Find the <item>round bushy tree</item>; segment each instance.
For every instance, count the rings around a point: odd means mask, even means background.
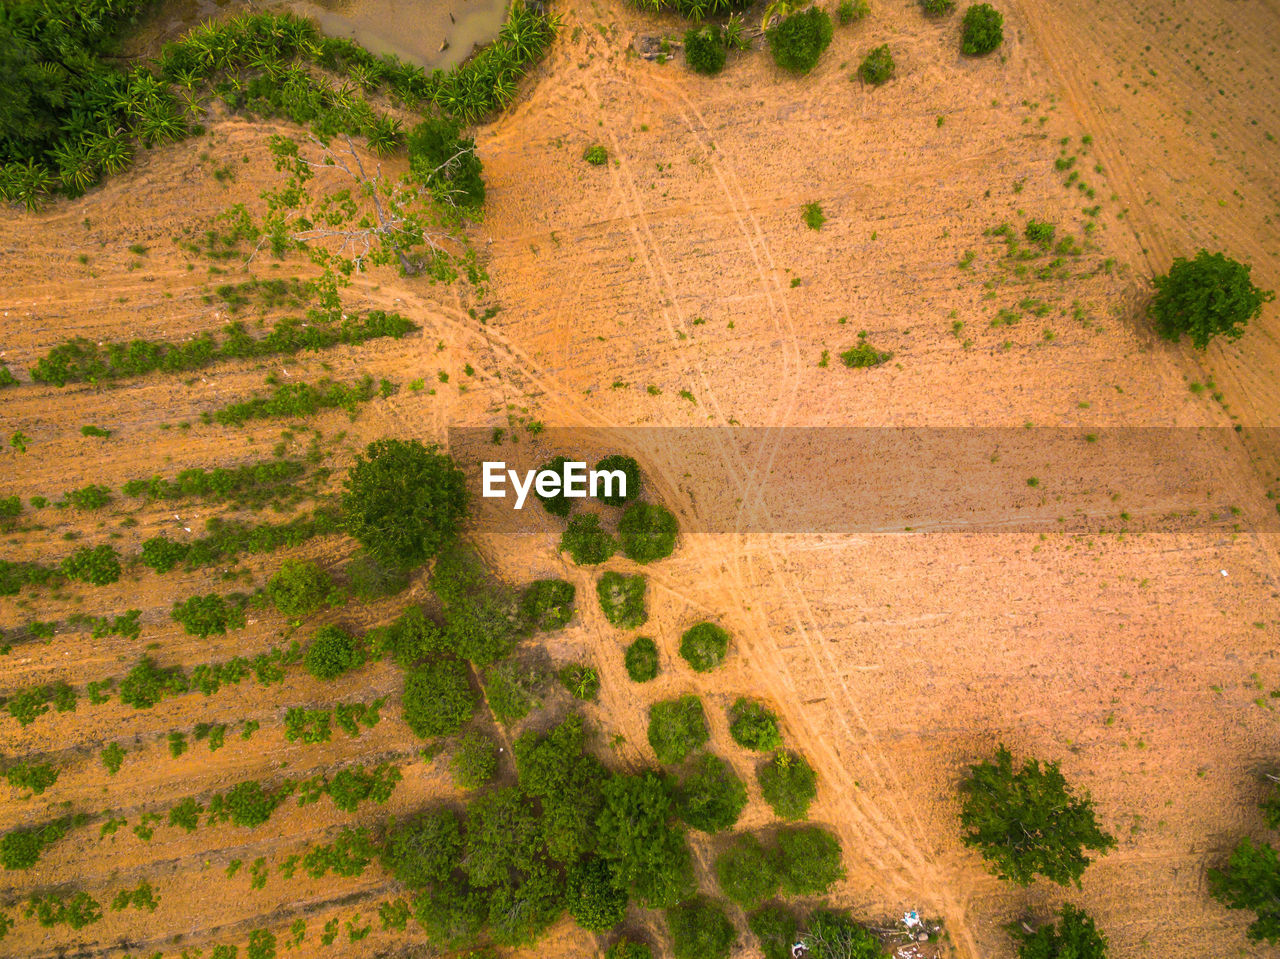
[[[782,741],[777,716],[760,702],[740,696],[735,702],[728,712],[730,734],[734,741],[745,748],[760,752],[768,752],[781,747]]]
[[[681,817],[689,825],[704,832],[713,833],[728,829],[735,825],[748,800],[746,788],[731,766],[719,757],[705,753],[694,759],[677,788],[677,802]]]
[[[684,47],[687,65],[694,71],[706,75],[718,74],[726,63],[727,51],[721,28],[710,24],[705,24],[700,27],[694,27],[687,30],[684,39]]]
[[[735,930],[724,910],[719,904],[702,897],[696,897],[667,910],[666,915],[672,939],[672,953],[676,959],[728,959],[736,940]]]
[[[287,559],[268,581],[267,594],[279,612],[291,619],[302,618],[317,610],[324,604],[331,588],[331,583],[327,574],[312,562]]]
[[[474,138],[461,136],[461,127],[455,120],[439,116],[429,116],[409,133],[406,143],[411,175],[443,200],[464,208],[477,208],[483,205],[485,194],[481,162],[474,150]]]
[[[709,622],[700,622],[691,627],[683,634],[680,649],[680,654],[696,672],[708,672],[721,664],[727,652],[729,641],[729,634],[718,626]]]
[[[967,55],[976,56],[984,55],[993,51],[1000,45],[1003,39],[1003,16],[988,3],[981,3],[969,7],[963,19],[962,38],[962,52]]]
[[[617,544],[613,537],[600,526],[599,516],[588,513],[574,516],[569,522],[560,542],[560,550],[569,552],[574,562],[579,565],[596,565],[604,562],[616,552]]]
[[[792,751],[778,750],[758,771],[757,776],[763,796],[780,819],[799,820],[806,817],[809,806],[816,794],[816,774],[803,756]]]
[[[831,41],[834,32],[830,17],[821,7],[813,6],[803,11],[791,14],[769,29],[766,35],[773,58],[778,65],[795,73],[804,74],[812,70]]]
[[[635,682],[647,682],[655,678],[659,671],[659,654],[655,643],[652,638],[645,636],[639,636],[626,648],[625,657],[625,666],[630,679]]]
[[[1196,348],[1204,349],[1213,338],[1220,335],[1231,341],[1240,338],[1245,325],[1260,314],[1263,304],[1274,298],[1274,292],[1257,289],[1251,281],[1251,268],[1220,253],[1211,254],[1202,249],[1191,261],[1177,257],[1166,275],[1155,278],[1156,294],[1150,307],[1158,332],[1167,339],[1177,342],[1183,334],[1188,335]]]
[[[531,627],[545,631],[557,630],[566,626],[572,617],[576,589],[573,584],[557,579],[544,579],[535,581],[525,588],[521,601],[522,619]]]
[[[304,656],[304,666],[311,675],[322,680],[330,680],[360,665],[363,660],[352,636],[335,625],[326,625],[317,630]]]
[[[858,73],[862,80],[871,85],[881,85],[891,79],[896,69],[895,62],[888,44],[883,44],[870,50],[859,67]]]
[[[701,701],[696,695],[688,694],[677,699],[661,701],[651,706],[648,739],[659,761],[665,764],[681,763],[689,754],[707,742],[709,733]]]
[[[1107,959],[1107,938],[1098,931],[1091,917],[1085,912],[1068,903],[1062,906],[1060,913],[1060,922],[1042,925],[1032,933],[1027,933],[1019,924],[1011,924],[1006,927],[1017,942],[1019,959]]]
[[[633,457],[620,454],[612,454],[604,457],[596,463],[594,470],[598,472],[608,472],[621,471],[625,477],[625,495],[621,495],[621,489],[616,486],[611,494],[606,495],[602,487],[598,499],[607,505],[618,507],[638,498],[642,488],[642,482],[639,464]]]
[[[572,501],[564,494],[563,489],[558,487],[555,493],[547,495],[540,493],[535,486],[533,492],[547,512],[553,516],[562,517],[568,516],[572,509]],[[539,472],[550,472],[563,476],[563,467],[569,460],[564,456],[556,456],[539,467]]]
[[[661,505],[639,502],[628,507],[619,524],[619,535],[624,555],[636,562],[646,564],[669,556],[674,549],[677,533],[677,523],[673,514]]]
[[[623,919],[629,898],[625,889],[621,888],[609,863],[597,857],[589,857],[570,867],[567,874],[568,911],[580,927],[590,931],[600,932],[611,928]]]
[[[642,574],[630,575],[614,571],[608,571],[603,574],[597,584],[597,593],[602,611],[610,624],[626,629],[638,628],[648,620],[645,604],[646,580]]]
[[[465,477],[450,457],[419,441],[375,440],[355,461],[345,480],[343,502],[347,529],[373,557],[405,567],[414,567],[437,555],[451,541],[466,510]]]
[[[406,671],[402,704],[405,721],[414,733],[423,738],[430,738],[455,733],[470,717],[478,704],[471,686],[466,665],[453,657],[441,657]]]
[[[791,950],[792,944],[796,942],[798,925],[795,915],[782,904],[770,903],[752,912],[748,917],[748,926],[759,942],[765,959],[793,959]]]
[[[1209,888],[1213,897],[1228,908],[1250,910],[1256,913],[1256,918],[1248,928],[1247,937],[1256,941],[1264,940],[1273,944],[1280,941],[1280,860],[1270,842],[1255,843],[1247,838],[1240,840],[1223,869],[1209,869]]]
[[[94,547],[81,547],[63,561],[61,565],[62,572],[69,578],[97,586],[106,585],[117,582],[122,574],[118,555],[112,546],[104,544]]]
[[[1098,826],[1089,796],[1076,797],[1055,763],[1029,759],[1015,772],[1010,751],[1000,745],[994,760],[972,765],[959,787],[962,795],[961,823],[969,830],[962,836],[963,843],[978,849],[996,875],[1022,885],[1029,885],[1038,874],[1062,885],[1077,882],[1090,861],[1084,851],[1107,852],[1117,841]]]
[[[778,835],[778,875],[783,891],[790,895],[819,895],[825,893],[835,883],[844,877],[840,843],[834,833],[817,826],[801,826],[781,830]]]
[[[714,870],[721,891],[742,908],[749,909],[772,897],[779,887],[774,858],[755,836],[747,832],[735,837],[733,842],[715,859]]]
[[[380,850],[380,858],[383,865],[397,880],[412,888],[421,888],[433,882],[443,882],[449,879],[458,864],[463,844],[463,833],[457,815],[449,809],[438,809],[391,822]]]

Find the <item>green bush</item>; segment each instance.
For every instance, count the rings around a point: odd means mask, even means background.
[[[478,797],[469,805],[464,833],[464,864],[470,883],[478,887],[490,887],[510,882],[512,870],[528,873],[543,852],[543,845],[538,814],[535,805],[514,786],[492,791]]]
[[[596,463],[594,470],[598,472],[610,472],[621,471],[625,477],[625,495],[615,492],[606,495],[602,486],[598,499],[609,506],[622,506],[630,501],[638,499],[642,490],[642,478],[638,462],[632,457],[620,454],[612,454],[604,457]]]
[[[469,680],[469,672],[465,664],[453,657],[440,657],[406,671],[402,704],[405,721],[416,735],[423,738],[431,738],[455,733],[466,723],[476,709],[477,701]]]
[[[498,746],[491,738],[477,731],[470,731],[463,737],[453,758],[452,765],[456,782],[463,788],[468,790],[477,789],[489,782],[496,773],[498,766]]]
[[[659,761],[665,764],[676,764],[681,762],[692,752],[707,742],[709,733],[700,699],[695,695],[689,694],[676,699],[657,702],[650,707],[649,714],[648,740]]]
[[[697,888],[692,858],[683,834],[668,823],[672,807],[669,788],[660,776],[650,770],[638,775],[615,774],[602,785],[604,803],[597,819],[599,855],[610,861],[620,882],[628,886],[636,899],[650,908],[667,908],[687,898]]]
[[[315,678],[326,681],[331,680],[361,665],[364,659],[357,648],[355,638],[336,625],[326,625],[319,628],[314,634],[304,656],[304,667]]]
[[[1153,280],[1157,291],[1149,309],[1160,335],[1175,343],[1185,333],[1196,347],[1203,350],[1213,338],[1220,335],[1229,340],[1238,339],[1243,333],[1243,327],[1260,314],[1263,304],[1274,299],[1274,292],[1257,289],[1250,280],[1251,268],[1220,253],[1210,254],[1202,248],[1190,262],[1184,258],[1175,259],[1168,273]]]
[[[723,760],[708,752],[694,758],[682,777],[676,791],[679,814],[684,821],[696,829],[709,833],[721,832],[734,826],[747,802],[746,788],[731,766]]]
[[[606,951],[605,959],[653,959],[652,949],[645,943],[623,938],[617,941]]]
[[[884,949],[874,934],[856,923],[845,914],[829,910],[819,910],[811,915],[806,923],[806,928],[801,937],[808,949],[808,955],[816,959],[883,959]]]
[[[726,655],[729,643],[729,634],[718,626],[709,622],[699,622],[685,631],[681,639],[680,654],[696,672],[707,672],[719,666]]]
[[[76,930],[100,921],[102,917],[100,904],[82,889],[65,898],[57,893],[30,896],[25,912],[28,917],[34,917],[42,927],[50,928],[63,923]]]
[[[733,841],[714,860],[714,871],[721,891],[743,909],[751,909],[776,894],[779,885],[773,856],[751,833],[743,833],[734,837]]]
[[[1033,218],[1028,221],[1025,227],[1024,234],[1027,240],[1046,250],[1053,242],[1056,232],[1056,226],[1051,222],[1037,220]]]
[[[465,477],[448,455],[439,453],[418,441],[380,440],[371,443],[356,459],[345,480],[343,500],[347,530],[374,557],[409,569],[437,556],[453,538],[466,509]]]
[[[444,201],[466,209],[475,209],[482,206],[485,198],[485,189],[482,177],[482,163],[475,153],[473,138],[461,136],[461,125],[454,120],[445,117],[429,116],[412,130],[407,139],[407,146],[411,175]]]
[[[888,44],[883,44],[870,50],[867,54],[859,67],[858,74],[865,83],[878,86],[883,84],[893,77],[896,69],[896,65],[891,51]]]
[[[926,15],[931,16],[940,16],[948,14],[954,10],[955,4],[955,0],[921,0],[922,7]]]
[[[867,0],[840,0],[837,9],[837,19],[841,26],[845,26],[865,18],[871,12]]]
[[[842,865],[840,842],[834,833],[817,826],[783,828],[777,835],[778,851],[778,877],[783,890],[787,895],[803,896],[824,894],[846,874]]]
[[[728,714],[730,732],[734,741],[745,748],[760,752],[772,751],[782,746],[782,739],[776,714],[757,701],[741,697],[735,701]]]
[[[972,765],[959,787],[962,798],[961,824],[968,830],[961,838],[965,845],[977,848],[996,875],[1020,885],[1029,885],[1038,874],[1062,885],[1077,882],[1090,861],[1085,854],[1086,849],[1104,853],[1116,845],[1116,840],[1098,827],[1089,796],[1076,797],[1055,763],[1029,759],[1015,772],[1011,754],[1004,746],[1000,746],[993,761]]]
[[[1050,922],[1029,933],[1020,924],[1011,923],[1005,927],[1017,943],[1019,959],[1107,959],[1108,950],[1106,937],[1098,930],[1088,913],[1066,902],[1060,909],[1060,919],[1059,923]]]
[[[781,819],[800,820],[806,817],[808,808],[816,794],[816,774],[802,755],[791,751],[779,750],[758,770],[757,776],[763,797]]]
[[[843,364],[849,368],[868,368],[880,365],[892,358],[893,354],[889,352],[880,352],[864,340],[854,347],[841,353],[840,358]]]
[[[119,770],[122,764],[125,753],[124,749],[117,743],[113,742],[104,747],[101,751],[100,758],[109,775],[115,775]]]
[[[36,864],[44,848],[61,839],[71,829],[83,820],[68,816],[41,825],[14,829],[0,837],[0,865],[11,871],[28,869]]]
[[[463,844],[463,833],[457,815],[448,808],[419,813],[406,819],[393,820],[388,827],[380,852],[381,863],[398,881],[411,888],[421,888],[431,883],[448,881],[459,862]]]
[[[609,623],[624,629],[638,628],[648,620],[645,605],[646,578],[641,574],[630,575],[608,570],[603,574],[597,584],[597,592],[601,608]]]
[[[767,31],[766,36],[773,57],[778,66],[798,74],[806,74],[815,66],[832,39],[833,29],[829,15],[822,8],[815,6],[788,16]]]
[[[462,882],[451,882],[430,887],[413,899],[414,917],[423,929],[424,936],[431,945],[448,950],[460,949],[473,943],[483,928],[488,914],[487,897]]]
[[[559,550],[569,552],[574,562],[579,565],[595,565],[605,562],[617,551],[617,543],[609,533],[600,527],[599,518],[593,514],[580,514],[571,519],[561,539]]]
[[[243,628],[245,624],[244,606],[245,598],[234,594],[225,598],[217,594],[196,595],[182,602],[175,602],[171,615],[173,619],[181,624],[187,634],[205,638],[211,635],[222,635],[230,630]]]
[[[562,684],[574,698],[587,701],[594,701],[598,694],[600,686],[600,679],[598,671],[593,667],[584,664],[572,663],[563,667],[558,671],[558,676]]]
[[[797,939],[797,931],[798,927],[795,915],[788,909],[780,904],[773,903],[763,906],[748,915],[748,926],[759,942],[765,959],[792,959],[791,946]]]
[[[605,147],[597,144],[587,147],[584,151],[584,160],[592,165],[598,166],[606,164],[608,159],[608,154]]]
[[[82,547],[61,562],[61,570],[68,578],[94,585],[107,585],[120,580],[121,568],[118,555],[113,547],[104,544],[96,547]]]
[[[353,558],[346,566],[343,571],[351,591],[356,597],[366,602],[370,602],[401,593],[409,586],[409,576],[406,570],[396,565],[382,561],[362,552]]]
[[[667,910],[666,917],[672,940],[672,951],[675,959],[728,959],[736,942],[736,932],[725,912],[718,904],[700,897],[696,897]]]
[[[806,204],[803,208],[802,213],[803,220],[809,228],[816,231],[821,229],[826,221],[825,215],[820,204],[817,201]]]
[[[536,629],[547,631],[557,630],[566,626],[572,618],[576,590],[573,584],[557,579],[544,579],[535,581],[526,587],[521,597],[521,611],[522,619]]]
[[[545,675],[539,668],[527,666],[508,660],[491,667],[485,674],[484,688],[489,707],[496,718],[505,725],[509,725],[525,717],[533,709],[541,705],[540,694],[545,683]]]
[[[631,680],[638,683],[647,682],[655,678],[659,671],[659,654],[655,643],[651,637],[639,636],[625,649],[625,667]]]
[[[19,762],[4,771],[4,776],[11,787],[18,790],[29,789],[33,795],[39,795],[56,783],[60,771],[48,763]]]
[[[551,515],[564,518],[572,511],[573,503],[564,493],[562,487],[558,487],[555,493],[548,495],[544,495],[538,491],[535,484],[533,492],[547,512]],[[563,456],[556,456],[539,467],[539,472],[550,472],[563,476],[563,467],[569,460]]]
[[[677,523],[673,514],[660,505],[638,502],[627,508],[619,524],[619,536],[624,555],[636,562],[645,564],[670,556],[674,548],[677,534]]]
[[[1003,16],[989,4],[981,3],[968,7],[963,20],[962,43],[962,52],[967,55],[976,56],[984,55],[993,51],[1000,45],[1003,39]]]
[[[316,611],[328,600],[332,587],[329,576],[313,562],[287,559],[270,578],[267,585],[267,594],[277,610],[290,619],[300,619]]]
[[[64,493],[64,499],[71,505],[78,509],[85,510],[96,510],[108,504],[112,500],[109,488],[102,485],[91,484],[80,489]]]
[[[684,47],[686,62],[690,69],[703,75],[715,75],[722,70],[726,62],[727,50],[722,28],[715,25],[705,24],[698,27],[692,27],[687,30],[684,37]]]
[[[625,889],[620,886],[609,863],[605,860],[595,857],[589,857],[568,868],[567,873],[568,911],[578,925],[589,931],[603,932],[618,924],[624,918],[629,897]]]
[[[422,608],[416,604],[410,606],[392,623],[369,630],[365,637],[371,657],[378,660],[390,654],[399,666],[406,669],[427,656],[446,651],[448,646],[443,633],[434,621],[428,618]]]

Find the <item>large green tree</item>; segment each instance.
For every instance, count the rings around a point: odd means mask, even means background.
[[[993,761],[973,765],[959,787],[962,795],[961,823],[968,830],[962,837],[964,844],[978,848],[996,875],[1022,885],[1029,885],[1038,874],[1062,885],[1077,883],[1090,861],[1085,850],[1106,853],[1117,841],[1098,826],[1090,797],[1076,796],[1059,770],[1057,763],[1028,759],[1015,771],[1011,753],[1001,744]]]
[[[1086,912],[1068,903],[1061,907],[1059,923],[1050,922],[1037,928],[1034,932],[1027,932],[1021,925],[1012,924],[1007,927],[1011,935],[1017,941],[1019,959],[1107,959],[1107,941],[1105,935],[1098,931],[1092,919]]]
[[[1209,869],[1209,888],[1214,898],[1229,908],[1250,910],[1256,913],[1256,918],[1248,928],[1248,938],[1275,943],[1280,941],[1280,862],[1275,849],[1268,842],[1256,843],[1245,837],[1234,849],[1228,861],[1221,869]]]
[[[1251,268],[1220,253],[1211,254],[1202,248],[1192,260],[1177,257],[1166,275],[1155,278],[1156,294],[1150,306],[1150,312],[1161,335],[1175,342],[1185,333],[1197,348],[1204,349],[1213,338],[1220,335],[1230,340],[1240,338],[1245,325],[1260,314],[1262,305],[1274,298],[1274,292],[1259,289],[1251,282]]]

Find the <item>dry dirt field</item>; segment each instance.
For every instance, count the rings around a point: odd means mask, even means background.
[[[722,709],[743,693],[767,698],[820,777],[812,818],[840,833],[848,877],[828,899],[876,922],[915,908],[948,929],[942,953],[972,959],[1014,955],[1002,924],[1072,901],[1090,910],[1119,958],[1268,955],[1244,939],[1245,919],[1209,899],[1205,874],[1242,836],[1260,831],[1258,773],[1280,760],[1271,690],[1280,687],[1280,525],[1267,493],[1280,482],[1273,426],[1280,406],[1280,310],[1273,303],[1242,340],[1198,355],[1155,339],[1142,315],[1152,273],[1205,245],[1252,262],[1259,286],[1280,287],[1280,10],[1273,0],[1138,2],[1004,0],[1006,42],[997,56],[971,61],[957,54],[958,17],[930,22],[907,0],[874,0],[868,20],[842,28],[810,77],[782,76],[762,50],[735,55],[716,79],[630,55],[632,43],[681,28],[612,0],[559,0],[562,33],[509,112],[476,132],[489,198],[474,232],[500,313],[480,325],[456,290],[377,271],[355,281],[352,305],[400,310],[422,327],[417,334],[278,361],[222,363],[190,378],[154,374],[109,387],[33,385],[22,371],[63,339],[177,338],[225,324],[226,309],[202,298],[219,279],[173,241],[279,181],[265,158],[267,136],[285,126],[222,119],[204,137],[155,151],[83,198],[0,221],[0,357],[24,382],[3,392],[4,436],[20,429],[30,448],[0,451],[0,494],[52,498],[83,485],[267,458],[278,441],[300,457],[313,439],[336,480],[366,442],[386,435],[447,442],[450,428],[543,424],[626,443],[685,530],[675,556],[650,568],[650,625],[667,668],[655,683],[632,685],[622,666],[623,634],[606,623],[593,599],[595,572],[557,553],[558,520],[484,505],[469,533],[510,581],[557,576],[577,584],[579,615],[547,644],[552,661],[591,660],[602,672],[600,700],[586,707],[602,754],[621,767],[653,763],[645,729],[649,702],[688,691],[704,698],[716,752],[733,760],[752,794],[742,826],[768,823],[748,756],[731,743]],[[386,807],[363,806],[353,819],[370,823],[456,794],[445,753],[428,759],[400,717],[398,671],[380,663],[325,686],[294,670],[284,685],[178,696],[144,712],[109,704],[0,725],[0,755],[53,755],[65,770],[46,795],[28,799],[0,784],[0,830],[70,811],[114,811],[128,826],[102,839],[95,823],[51,847],[34,870],[0,876],[4,901],[71,880],[100,899],[149,878],[161,902],[156,912],[118,911],[76,934],[19,919],[0,957],[180,953],[307,917],[309,934],[295,955],[401,955],[406,936],[379,929],[376,908],[396,887],[376,866],[352,880],[277,877],[276,864],[353,820],[328,804],[283,808],[261,829],[158,827],[148,843],[131,832],[144,811],[235,783],[388,758],[405,774]],[[167,614],[173,598],[226,589],[219,569],[156,576],[139,567],[114,585],[0,599],[0,627],[141,608],[140,639],[67,631],[4,656],[0,695],[37,682],[120,676],[146,647],[166,665],[254,654],[296,635],[279,614],[255,611],[247,628],[202,641],[186,636]],[[1086,871],[1081,890],[1000,883],[960,841],[955,787],[964,768],[1003,741],[1019,754],[1059,760],[1120,844]],[[793,427],[1007,428],[989,443],[1001,473],[946,496],[890,458],[864,458],[845,532],[828,530],[826,501],[787,502],[797,456],[831,457],[830,442],[859,435]],[[6,557],[55,561],[69,552],[68,534],[134,552],[147,536],[202,526],[209,510],[119,501],[100,512],[27,511],[36,529],[4,536]],[[284,377],[389,378],[401,389],[347,414],[232,428],[200,423],[199,412],[251,395],[271,370]],[[1046,219],[1085,248],[1061,276],[1014,276],[987,229]],[[284,741],[285,707],[374,700],[389,697],[377,728],[319,746]],[[710,616],[734,636],[726,666],[705,676],[677,667],[680,631]],[[1132,427],[1174,427],[1178,452],[1157,473],[1123,466]],[[256,736],[169,758],[168,731],[259,720]],[[878,90],[848,79],[867,49],[885,41],[895,50],[899,76]],[[565,921],[528,956],[603,956],[603,944]],[[316,617],[365,628],[391,618],[405,596]],[[365,940],[318,947],[321,925],[358,914],[375,928]],[[847,369],[836,359],[862,332],[893,360],[871,370]],[[1083,431],[1113,445],[1115,469],[1098,477],[1079,466]],[[337,565],[355,550],[345,537],[322,537],[288,554]],[[759,442],[744,452],[692,427],[754,426]],[[261,587],[283,554],[244,561],[234,588]],[[122,772],[108,778],[96,756],[108,740],[130,745]],[[717,841],[693,836],[705,888]],[[629,924],[661,938],[661,916],[633,908]],[[261,855],[274,870],[264,889],[251,889],[248,865]],[[800,217],[807,202],[820,201],[828,222],[816,233]],[[1054,165],[1070,155],[1092,198]],[[609,149],[605,167],[581,161],[591,143]],[[759,955],[739,912],[742,957]],[[106,440],[79,435],[85,423],[113,430]],[[863,516],[881,497],[903,506]],[[475,441],[454,455],[487,455]]]

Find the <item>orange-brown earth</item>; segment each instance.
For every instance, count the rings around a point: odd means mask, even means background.
[[[1008,3],[1002,53],[979,61],[957,55],[958,18],[927,22],[912,4],[877,4],[867,22],[842,29],[811,77],[782,76],[762,51],[736,55],[714,80],[629,54],[637,37],[677,32],[680,24],[600,1],[564,3],[562,36],[507,115],[476,132],[490,197],[474,236],[502,311],[481,326],[464,292],[376,272],[356,281],[349,305],[401,309],[423,327],[414,337],[271,362],[223,364],[189,378],[153,375],[106,388],[23,385],[5,391],[5,434],[21,429],[31,448],[0,453],[0,493],[52,497],[81,485],[265,458],[279,440],[301,456],[315,426],[326,464],[340,471],[369,439],[391,435],[445,441],[449,426],[505,426],[529,417],[551,426],[1062,426],[1038,461],[1010,459],[1000,485],[976,478],[958,499],[930,511],[927,488],[904,519],[831,534],[732,532],[722,508],[688,493],[721,487],[747,531],[771,527],[764,478],[785,496],[782,438],[746,459],[709,437],[699,453],[638,433],[632,451],[687,530],[674,557],[648,569],[651,623],[665,667],[658,682],[635,687],[621,667],[622,634],[606,624],[593,599],[595,574],[555,552],[560,526],[548,517],[482,509],[470,533],[512,581],[557,574],[579,586],[578,617],[546,645],[554,663],[587,658],[602,671],[601,700],[587,707],[602,752],[623,766],[652,761],[644,732],[648,703],[686,690],[704,697],[713,744],[751,784],[745,827],[770,823],[747,756],[729,741],[723,708],[742,692],[767,698],[820,776],[812,817],[840,832],[848,877],[829,899],[879,922],[912,907],[944,921],[955,956],[1011,956],[1003,923],[1071,900],[1090,909],[1119,957],[1263,954],[1243,938],[1246,920],[1209,900],[1205,874],[1243,834],[1260,834],[1258,773],[1275,761],[1276,513],[1264,495],[1276,472],[1267,433],[1235,435],[1226,426],[1270,426],[1277,410],[1275,306],[1240,341],[1197,356],[1153,338],[1142,316],[1150,274],[1204,244],[1252,261],[1260,285],[1277,286],[1277,9],[1258,0],[1146,5]],[[399,717],[396,670],[379,665],[324,687],[292,672],[287,684],[182,696],[142,713],[112,703],[0,726],[4,755],[54,754],[66,769],[44,797],[3,796],[3,829],[71,809],[116,812],[129,826],[100,840],[96,823],[52,847],[30,873],[5,873],[8,900],[63,883],[103,900],[145,877],[160,896],[156,913],[117,912],[75,935],[19,919],[0,956],[49,955],[73,941],[106,954],[244,941],[250,928],[309,922],[300,955],[324,954],[318,930],[331,917],[374,923],[368,939],[334,946],[341,955],[394,954],[406,937],[378,929],[376,907],[395,887],[375,866],[357,880],[271,879],[252,891],[247,865],[261,855],[273,866],[351,820],[328,804],[283,808],[260,830],[158,828],[148,844],[130,832],[142,811],[235,783],[393,756],[406,775],[386,808],[360,807],[360,823],[454,795],[445,754],[427,760]],[[207,137],[145,154],[134,168],[80,199],[3,222],[3,360],[19,372],[66,336],[175,338],[220,327],[228,315],[202,296],[222,281],[173,240],[279,181],[266,160],[265,137],[287,127],[221,119]],[[1000,883],[959,840],[955,786],[964,768],[997,744],[1060,762],[1071,782],[1091,793],[1120,846],[1088,868],[1080,891]],[[167,618],[172,599],[228,587],[217,570],[155,576],[140,568],[113,586],[4,600],[3,626],[142,608],[140,640],[68,632],[5,657],[3,693],[32,682],[120,675],[146,646],[163,662],[197,662],[261,650],[296,634],[273,612],[224,637],[196,642]],[[303,424],[264,421],[237,429],[200,424],[198,413],[259,391],[267,371],[286,377],[390,377],[398,394]],[[202,524],[208,509],[119,506],[97,513],[29,511],[35,529],[6,536],[7,555],[53,560],[68,552],[67,533],[134,551],[143,537]],[[1130,425],[1217,429],[1188,445],[1181,472],[1082,479],[1070,450],[1082,430],[1123,445]],[[1017,277],[986,229],[1036,217],[1087,246],[1063,278]],[[368,700],[389,696],[377,729],[314,747],[283,741],[285,707]],[[723,622],[735,639],[725,667],[698,677],[675,654],[681,629],[703,616]],[[169,758],[167,731],[255,718],[257,736]],[[848,80],[866,50],[885,41],[894,49],[899,76],[880,90]],[[530,955],[600,955],[602,945],[565,922]],[[836,358],[861,332],[894,358],[873,370],[846,370]],[[911,480],[891,461],[865,466],[865,489],[897,497]],[[388,619],[404,598],[319,616],[362,627]],[[334,565],[354,549],[334,536],[295,552]],[[96,752],[113,739],[131,746],[121,774],[106,778]],[[234,588],[262,585],[279,554],[247,560]],[[307,275],[306,266],[256,260],[252,275]],[[719,841],[694,838],[705,888]],[[1054,167],[1071,154],[1092,199]],[[799,213],[820,201],[828,222],[814,233]],[[632,925],[661,935],[661,917],[633,910]],[[608,147],[607,167],[581,162],[590,143]],[[738,913],[743,957],[759,954]],[[80,436],[90,422],[115,431],[107,440]],[[991,326],[1003,308],[1021,322]]]

